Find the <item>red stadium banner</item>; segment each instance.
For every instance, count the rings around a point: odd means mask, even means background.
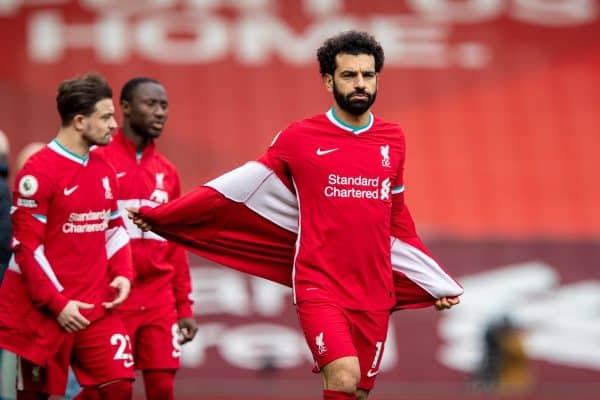
[[[331,100],[321,85],[314,52],[325,37],[353,27],[370,31],[382,42],[387,54],[375,114],[403,125],[408,137],[407,197],[423,233],[517,237],[597,237],[600,233],[600,186],[595,184],[600,123],[596,107],[600,102],[599,4],[594,0],[411,0],[401,1],[313,0],[141,1],[93,0],[9,0],[0,2],[0,48],[5,59],[0,65],[0,128],[8,133],[15,151],[31,140],[48,141],[58,128],[53,96],[59,80],[92,70],[105,74],[116,90],[133,75],[153,76],[165,83],[173,107],[161,147],[180,169],[186,190],[261,154],[277,131],[290,122],[326,110]]]

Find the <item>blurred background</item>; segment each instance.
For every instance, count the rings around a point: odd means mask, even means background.
[[[14,166],[18,152],[31,141],[49,142],[60,126],[53,96],[60,81],[93,70],[105,75],[114,88],[116,101],[121,85],[132,76],[151,76],[165,84],[170,99],[170,118],[159,147],[181,171],[184,192],[261,154],[276,133],[292,121],[327,111],[331,101],[320,80],[315,53],[324,38],[347,29],[368,30],[381,42],[387,55],[374,112],[379,117],[400,123],[407,135],[406,196],[421,236],[439,260],[466,288],[462,304],[451,312],[437,313],[431,309],[394,313],[381,373],[371,399],[382,400],[510,397],[525,399],[596,399],[600,390],[600,3],[596,0],[247,0],[0,0],[0,127],[10,140],[9,165]],[[184,348],[183,369],[177,374],[178,399],[319,399],[321,378],[311,375],[311,360],[297,323],[289,290],[192,257],[199,336]]]

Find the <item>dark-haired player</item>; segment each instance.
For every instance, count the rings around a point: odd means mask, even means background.
[[[96,390],[101,399],[126,400],[131,398],[134,375],[132,355],[126,330],[113,308],[124,301],[129,292],[133,275],[129,242],[117,205],[117,179],[111,166],[102,157],[89,150],[93,146],[104,146],[108,144],[116,127],[111,88],[100,75],[90,74],[64,81],[59,86],[56,101],[62,124],[55,139],[28,159],[16,178],[13,199],[14,210],[12,214],[14,259],[10,264],[0,291],[0,346],[18,354],[17,395],[18,400],[46,399],[52,394],[64,394],[70,363],[80,384]]]
[[[366,399],[378,375],[388,328],[389,317],[400,297],[407,297],[411,307],[434,303],[438,309],[449,308],[458,303],[462,288],[446,274],[430,256],[417,236],[412,219],[404,203],[405,136],[399,126],[377,118],[370,112],[377,94],[380,73],[384,63],[383,48],[370,34],[350,30],[327,40],[316,52],[325,88],[333,94],[333,105],[327,112],[292,124],[279,133],[264,156],[216,179],[174,203],[155,209],[129,209],[133,221],[144,229],[154,228],[230,266],[292,286],[299,321],[324,383],[323,400]],[[240,225],[232,212],[244,215],[247,225]],[[290,246],[290,232],[296,233],[294,246]],[[290,273],[285,267],[287,259],[294,266]],[[293,257],[287,258],[289,248],[293,249]]]
[[[183,248],[151,232],[143,232],[125,217],[132,250],[136,277],[129,297],[118,309],[128,331],[134,352],[135,368],[143,371],[146,398],[150,400],[168,400],[174,398],[174,375],[180,364],[181,344],[192,340],[198,328],[192,314],[190,294],[191,286],[188,260]],[[169,106],[165,88],[157,80],[145,77],[137,77],[126,82],[121,91],[120,104],[123,116],[123,123],[108,146],[98,149],[115,169],[120,186],[118,203],[121,209],[126,207],[155,206],[166,203],[180,195],[180,181],[177,169],[156,149],[155,140],[161,136],[168,116]]]

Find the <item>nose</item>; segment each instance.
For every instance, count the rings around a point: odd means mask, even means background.
[[[154,115],[164,117],[167,115],[167,108],[161,105],[157,105],[154,109]]]
[[[355,81],[355,88],[365,88],[365,82],[364,78],[362,74],[357,74]]]
[[[114,117],[111,117],[110,121],[109,122],[109,129],[113,130],[117,128],[118,126],[118,125]]]

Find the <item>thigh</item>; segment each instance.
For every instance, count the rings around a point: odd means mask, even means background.
[[[313,356],[315,363],[314,372],[319,372],[320,369],[332,361],[342,357],[358,355],[353,343],[349,322],[343,309],[335,305],[323,303],[307,301],[298,304],[296,308],[300,324],[302,328],[305,338]]]
[[[165,308],[149,310],[140,315],[141,320],[138,327],[133,345],[134,349],[135,363],[136,369],[146,370],[165,369],[178,369],[180,365],[181,347],[179,343],[179,331],[177,321],[177,311],[172,307],[165,307]]]
[[[20,390],[33,391],[56,395],[61,395],[65,393],[68,375],[69,361],[73,346],[73,335],[68,335],[59,348],[58,352],[52,357],[44,367],[36,365],[21,357],[17,357],[17,388]]]
[[[81,386],[95,386],[118,379],[134,379],[133,358],[129,337],[121,320],[114,313],[110,313],[99,320],[95,321],[87,328],[81,331],[77,332],[71,361],[73,370]]]
[[[353,342],[357,351],[360,365],[361,377],[358,387],[361,389],[369,390],[373,388],[383,354],[388,328],[390,313],[389,311],[348,311],[348,317],[351,321]]]

